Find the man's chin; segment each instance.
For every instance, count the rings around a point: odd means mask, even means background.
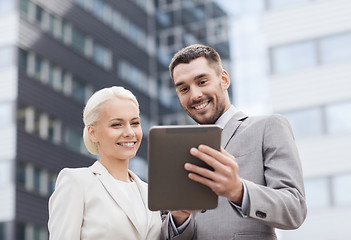
[[[197,122],[199,124],[212,124],[216,122],[211,119],[213,118],[203,116],[199,117],[200,116],[191,116],[193,120]]]

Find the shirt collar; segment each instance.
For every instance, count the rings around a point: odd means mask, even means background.
[[[219,119],[215,122],[215,124],[220,126],[223,130],[225,126],[228,122],[234,115],[238,111],[232,104],[229,109],[223,113]]]

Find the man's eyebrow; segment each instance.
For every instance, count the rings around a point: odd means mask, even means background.
[[[209,74],[203,73],[201,74],[200,74],[194,77],[194,80],[197,80],[202,78],[208,75]]]
[[[175,86],[176,88],[184,84],[184,82],[179,82],[175,84]]]
[[[208,75],[209,74],[203,73],[202,74],[196,75],[193,79],[193,80],[197,80],[202,78]],[[184,84],[183,80],[182,82],[179,82],[176,84],[175,85],[176,88]]]

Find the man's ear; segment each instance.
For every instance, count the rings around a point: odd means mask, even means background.
[[[95,126],[91,125],[89,125],[88,127],[87,125],[88,135],[89,133],[89,138],[90,138],[92,142],[97,143],[98,141],[98,140],[95,134]]]
[[[221,78],[223,88],[226,90],[229,88],[230,84],[230,78],[228,72],[224,69],[222,69]]]

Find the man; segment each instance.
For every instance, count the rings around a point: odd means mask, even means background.
[[[189,178],[210,187],[219,197],[218,208],[203,212],[185,211],[174,211],[163,214],[162,239],[197,239],[201,240],[226,239],[266,240],[277,239],[274,228],[287,229],[296,229],[302,224],[306,216],[306,208],[302,173],[300,161],[290,126],[286,119],[277,114],[268,116],[249,117],[235,108],[230,102],[228,91],[230,80],[228,73],[223,69],[220,57],[216,51],[210,47],[198,44],[189,46],[176,53],[171,62],[169,68],[171,77],[175,85],[177,94],[184,110],[199,124],[219,124],[223,129],[221,146],[221,151],[217,151],[207,146],[201,145],[197,148],[191,148],[191,154],[205,162],[212,167],[213,171],[187,163],[184,168],[189,172]]]

